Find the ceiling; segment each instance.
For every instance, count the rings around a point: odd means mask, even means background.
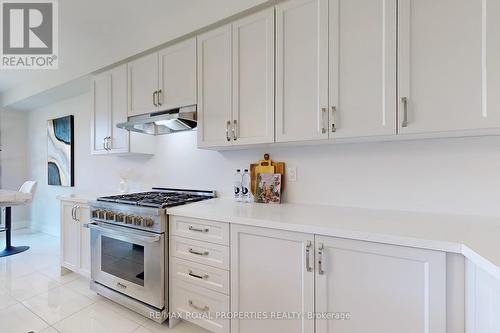
[[[59,70],[0,70],[0,92],[3,104],[7,106],[21,102],[27,98],[81,77],[107,66],[206,26],[224,18],[268,1],[268,0],[146,0],[139,1],[134,0],[61,0],[59,4]]]

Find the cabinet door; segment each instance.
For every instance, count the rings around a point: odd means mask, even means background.
[[[324,139],[328,138],[328,0],[292,0],[281,3],[277,6],[276,26],[276,100],[276,141],[280,142]]]
[[[399,100],[399,131],[404,134],[409,133],[438,132],[457,130],[475,129],[500,125],[500,111],[494,97],[488,98],[488,82],[492,87],[499,86],[487,76],[489,67],[494,72],[498,68],[498,39],[489,35],[486,30],[499,31],[495,23],[488,23],[487,16],[491,15],[492,21],[496,21],[499,13],[498,8],[494,1],[489,2],[477,0],[399,0],[399,58],[398,62]],[[488,101],[492,103],[489,108]]]
[[[91,267],[90,262],[90,229],[84,226],[90,222],[90,210],[88,206],[77,206],[76,215],[79,223],[79,272],[84,275],[90,278],[90,271]]]
[[[159,111],[153,95],[158,89],[158,53],[154,53],[145,56],[133,61],[128,64],[128,83],[129,95],[128,116],[134,116]]]
[[[126,65],[122,65],[110,71],[111,81],[111,91],[110,89],[111,97],[111,109],[110,116],[111,114],[110,129],[110,147],[111,151],[116,153],[129,151],[129,132],[123,129],[119,129],[116,125],[127,121],[127,69]]]
[[[330,0],[330,110],[330,138],[340,138],[396,134],[396,0]]]
[[[317,320],[316,333],[357,333],[361,332],[382,333],[446,333],[446,253],[434,251],[328,237],[316,236],[317,257],[316,294],[316,311],[320,313],[349,314],[350,320]]]
[[[73,271],[78,271],[79,267],[79,247],[80,225],[77,221],[73,219],[73,210],[77,206],[71,203],[62,203],[61,206],[61,265]]]
[[[160,86],[161,92],[159,97],[160,99],[161,109],[167,110],[183,106],[193,105],[197,103],[196,92],[196,39],[193,38],[169,47],[159,52],[160,78]]]
[[[314,239],[312,235],[238,225],[233,225],[231,229],[231,312],[238,312],[282,312],[312,313],[314,309],[314,269],[313,248],[307,246],[313,243]],[[277,332],[298,333],[314,333],[314,321],[304,318],[287,320],[277,319],[255,320],[232,320],[231,327],[231,333],[273,333]],[[305,267],[310,264],[310,271]]]
[[[110,107],[111,99],[110,101],[111,78],[108,72],[95,76],[91,82],[91,101],[92,105],[91,116],[91,154],[106,154],[105,143],[106,138],[109,136],[110,120]]]
[[[198,70],[198,146],[203,147],[207,147],[226,146],[231,144],[229,135],[232,122],[231,115],[231,33],[231,25],[227,25],[199,36],[197,37],[198,48],[197,60]]]
[[[249,144],[270,143],[274,142],[274,7],[255,14],[233,23],[232,33],[233,41],[232,45],[233,51],[233,110],[234,144]]]

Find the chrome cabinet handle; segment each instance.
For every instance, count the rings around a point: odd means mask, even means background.
[[[133,232],[124,231],[123,229],[130,229],[128,228],[118,227],[114,227],[110,225],[103,227],[96,223],[89,223],[88,226],[91,230],[94,230],[106,235],[122,237],[126,237],[133,240],[148,243],[153,243],[157,242],[161,240],[161,236],[157,235],[153,236],[144,236],[140,234]]]
[[[72,208],[71,215],[73,220],[74,220],[76,219],[75,214],[76,206],[73,206]]]
[[[231,124],[231,122],[229,121],[227,121],[226,126],[226,138],[228,142],[232,140],[231,139],[229,136],[229,127]]]
[[[235,142],[237,139],[237,135],[238,137],[237,130],[237,120],[234,120],[232,129],[233,139]]]
[[[336,131],[335,118],[335,114],[337,110],[336,106],[332,106],[331,108],[332,114],[332,127],[331,129],[332,133],[335,133]]]
[[[107,147],[106,142],[107,138],[106,136],[103,140],[103,149],[106,150],[107,150]]]
[[[207,274],[201,275],[200,275],[193,273],[194,272],[190,270],[188,274],[189,276],[200,279],[208,279],[209,276]]]
[[[155,101],[157,101],[157,97],[158,91],[155,91],[155,93],[154,91],[152,95],[153,99],[153,104],[154,106],[158,106],[157,102]]]
[[[77,205],[76,207],[75,205],[75,210],[74,217],[75,215],[74,219],[77,223],[78,222],[80,221],[77,216],[77,213],[80,208],[81,207]]]
[[[189,226],[188,230],[189,229],[191,231],[206,233],[210,231],[209,230],[208,228],[200,229],[202,228],[196,228],[192,226]]]
[[[127,286],[119,282],[116,284],[116,285],[122,289],[126,289],[127,287]]]
[[[324,244],[322,243],[320,243],[318,247],[318,273],[319,275],[323,275],[325,273],[323,265],[324,264],[323,259]]]
[[[189,306],[201,312],[207,312],[209,311],[209,307],[207,306],[202,307],[195,305],[193,301],[191,300],[189,300]]]
[[[408,99],[407,97],[403,97],[402,96],[401,101],[403,104],[403,120],[401,124],[402,127],[407,127],[408,125]]]
[[[326,108],[322,108],[321,110],[322,124],[322,134],[325,134],[327,131],[327,129],[325,125],[325,115],[327,114],[327,110]]]
[[[161,103],[162,97],[162,90],[160,89],[157,94],[157,102],[158,106],[160,106],[163,104]]]
[[[192,249],[191,247],[188,251],[188,252],[192,254],[201,256],[205,256],[209,254],[209,252],[207,251],[200,252]]]
[[[306,269],[309,273],[310,272],[312,271],[312,267],[310,265],[310,251],[312,244],[312,242],[310,241],[306,241],[305,250],[306,248]]]
[[[111,137],[108,136],[106,139],[106,150],[110,151],[111,149]]]

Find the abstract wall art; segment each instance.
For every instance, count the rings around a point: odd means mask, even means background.
[[[52,185],[70,187],[74,186],[74,116],[67,116],[60,118],[48,120],[48,185]]]

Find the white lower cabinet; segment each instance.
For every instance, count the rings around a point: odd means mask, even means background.
[[[236,225],[231,225],[231,312],[263,312],[268,316],[281,313],[296,313],[305,316],[294,320],[232,320],[232,333],[272,333],[276,332],[357,333],[363,332],[378,333],[446,333],[446,254],[442,252],[360,241]],[[309,319],[312,313],[316,313],[316,319]]]
[[[229,303],[229,296],[187,283],[177,279],[173,279],[172,286],[172,292],[173,298],[171,311],[183,314],[187,320],[214,333],[229,333],[230,329],[229,320],[217,317],[217,313],[228,313],[230,308]]]
[[[169,228],[170,232],[169,239],[169,262],[170,312],[180,315],[182,319],[193,323],[215,333],[230,333],[230,320],[217,315],[228,313],[230,309],[229,266],[229,224],[215,221],[171,216],[169,220]],[[171,328],[177,324],[178,320],[171,318],[169,324]]]
[[[368,242],[320,236],[316,236],[317,264],[315,293],[316,291],[316,310],[317,314],[350,315],[347,320],[338,319],[328,320],[319,319],[316,323],[316,333],[357,333],[361,332],[380,333],[446,333],[446,254],[442,252]]]
[[[61,266],[84,276],[90,277],[90,230],[84,226],[90,222],[90,211],[89,206],[85,203],[80,203],[61,201]]]
[[[470,333],[487,333],[500,332],[500,281],[494,277],[490,275],[485,271],[468,260],[466,260],[466,272],[465,276],[466,286],[466,294],[467,304],[465,310],[466,314],[465,318],[466,326],[465,332]]]
[[[264,313],[268,314],[289,312],[300,313],[314,312],[314,262],[314,235],[236,225],[231,225],[231,312]],[[286,320],[269,318],[264,320],[234,319],[231,323],[231,333],[273,333],[277,332],[296,333],[314,333],[314,321],[303,318],[292,320]]]

